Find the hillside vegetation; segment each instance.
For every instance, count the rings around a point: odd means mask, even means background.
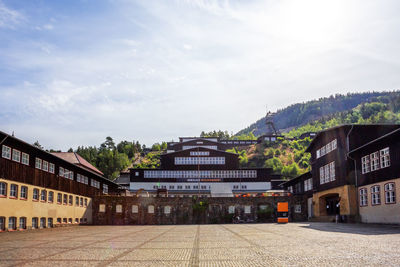
[[[280,130],[284,132],[295,127],[299,127],[308,123],[339,112],[348,111],[363,103],[380,102],[385,102],[400,96],[400,91],[396,91],[392,92],[379,92],[357,93],[344,95],[338,94],[316,100],[309,101],[304,103],[299,103],[291,105],[283,109],[277,111],[274,120],[275,126]],[[235,134],[238,135],[249,134],[251,131],[256,137],[266,132],[265,121],[263,117],[261,119]]]

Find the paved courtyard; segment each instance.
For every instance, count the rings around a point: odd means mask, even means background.
[[[0,234],[0,266],[28,265],[41,266],[234,266],[324,266],[328,265],[389,266],[400,266],[400,227],[321,223],[292,223],[287,225],[267,224],[205,225],[135,226],[89,226],[69,227]]]

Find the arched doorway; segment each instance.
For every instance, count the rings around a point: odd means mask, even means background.
[[[320,215],[325,216],[339,215],[340,213],[340,198],[339,194],[331,193],[333,194],[327,194],[320,197],[319,200]]]

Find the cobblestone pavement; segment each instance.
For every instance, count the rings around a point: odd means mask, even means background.
[[[328,266],[350,266],[400,266],[400,227],[390,226],[320,223],[291,223],[286,225],[268,224],[204,225],[132,226],[81,226],[8,233],[0,233],[0,266],[158,266]]]

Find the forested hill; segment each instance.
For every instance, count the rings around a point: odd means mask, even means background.
[[[386,103],[391,99],[400,96],[400,91],[394,91],[392,92],[373,92],[348,94],[344,95],[338,94],[334,96],[327,97],[316,100],[308,101],[304,103],[299,103],[291,105],[283,109],[277,111],[274,120],[276,127],[280,130],[290,129],[294,127],[298,127],[308,123],[336,113],[350,110],[363,103],[379,102]],[[242,130],[235,135],[246,135],[252,132],[256,136],[262,135],[266,130],[265,123],[265,119],[261,117],[261,119]]]

